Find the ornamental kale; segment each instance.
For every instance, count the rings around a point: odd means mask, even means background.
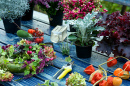
[[[100,51],[109,55],[111,54],[111,52],[116,56],[124,56],[130,59],[130,12],[127,12],[123,15],[119,14],[121,13],[117,11],[118,12],[115,12],[111,14],[109,14],[105,20],[104,22],[103,20],[99,22],[98,21],[98,25],[105,27],[106,29],[99,34],[99,36],[104,36],[102,40],[98,42],[99,46],[97,46],[97,51]]]
[[[14,18],[15,19],[19,17],[23,16],[26,10],[29,9],[28,0],[1,0],[0,3],[0,18],[4,19],[8,19],[11,20],[12,23]]]

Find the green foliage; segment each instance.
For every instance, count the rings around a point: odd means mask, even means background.
[[[12,44],[9,48],[9,57],[11,57],[13,55],[14,49],[13,45]]]
[[[79,73],[75,72],[71,74],[70,75],[66,80],[66,85],[69,86],[86,86],[85,78],[83,78],[83,76]]]
[[[67,62],[71,62],[72,60],[70,56],[68,57],[66,57],[65,60]]]
[[[69,49],[68,43],[68,41],[65,45],[65,43],[62,43],[62,46],[60,46],[61,51],[63,55],[69,55],[70,47]]]
[[[94,35],[95,34],[91,34],[95,31],[104,30],[104,28],[99,26],[95,26],[95,25],[100,19],[101,18],[97,19],[94,17],[96,16],[98,12],[93,12],[90,14],[89,12],[84,18],[84,19],[79,18],[76,20],[75,21],[71,20],[69,21],[72,22],[73,22],[74,27],[76,30],[75,34],[74,32],[70,32],[68,38],[70,41],[76,42],[76,44],[83,46],[93,45],[94,43],[93,44],[94,37],[93,39]]]
[[[45,80],[44,84],[39,84],[39,82],[37,86],[57,86],[59,85],[55,82],[51,82],[50,84],[50,80]]]

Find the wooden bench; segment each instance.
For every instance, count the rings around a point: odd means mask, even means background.
[[[41,84],[45,82],[45,80],[50,80],[52,82],[57,82],[59,86],[65,86],[66,81],[66,77],[67,79],[69,75],[68,73],[63,79],[59,80],[53,79],[53,77],[52,76],[64,65],[68,63],[65,61],[65,57],[68,57],[64,55],[62,55],[60,48],[61,43],[55,43],[54,45],[54,49],[56,53],[57,57],[54,61],[53,64],[53,66],[49,66],[44,68],[44,72],[37,75],[28,79],[23,79],[19,81],[15,81],[15,80],[23,77],[22,75],[18,75],[14,74],[14,77],[12,81],[10,82],[1,82],[3,85],[8,86],[34,86],[38,84],[39,83]],[[103,62],[107,61],[108,57],[98,53],[92,52],[92,56],[91,58],[81,59],[76,56],[76,50],[74,45],[69,44],[70,48],[70,56],[72,57],[72,61],[74,61],[73,69],[72,72],[77,72],[81,74],[85,79],[86,77],[86,82],[87,86],[92,86],[92,85],[89,81],[88,83],[89,78],[89,74],[88,76],[85,72],[83,72],[85,68],[91,64],[97,69],[99,64],[103,63]],[[45,33],[44,36],[44,43],[48,42],[52,42],[50,40],[51,30],[55,27],[50,26],[48,20],[46,22],[47,16],[47,15],[39,13],[40,12],[34,12],[34,19],[30,21],[22,21],[22,26],[21,28],[27,31],[28,29],[33,27],[36,28],[36,27],[40,29]],[[12,34],[6,33],[4,29],[3,23],[4,22],[0,21],[0,44],[1,46],[9,44],[16,44],[17,41],[19,41],[19,39],[16,35]],[[118,62],[117,65],[114,66],[110,68],[107,67],[107,65],[103,65],[103,69],[104,68],[108,71],[108,75],[112,75],[114,70],[119,67],[123,68],[122,67],[124,63],[120,62]],[[130,84],[130,79],[128,80],[123,80],[122,86],[129,86]]]

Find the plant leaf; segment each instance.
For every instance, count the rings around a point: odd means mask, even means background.
[[[7,52],[2,52],[1,55],[3,55],[3,56],[7,54]]]
[[[32,71],[31,75],[32,73],[32,75],[36,74],[36,71]]]
[[[44,82],[45,86],[49,86],[49,84],[50,80],[45,80],[45,84]]]
[[[29,70],[25,70],[24,72],[24,76],[29,74],[31,72]]]
[[[66,57],[65,60],[67,62],[71,62],[72,60],[70,56],[68,57]]]
[[[57,86],[59,85],[55,82],[51,82],[51,86]]]
[[[37,55],[35,55],[30,59],[34,59],[35,61],[39,59]]]
[[[68,40],[72,41],[76,41],[77,39],[77,37],[73,35],[69,35],[68,38]]]

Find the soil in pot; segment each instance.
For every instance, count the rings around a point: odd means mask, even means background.
[[[22,21],[28,21],[33,19],[33,12],[34,4],[32,3],[28,4],[30,5],[30,9],[26,11],[23,17],[22,16]]]
[[[91,57],[92,49],[92,45],[88,46],[82,46],[76,45],[76,49],[77,57],[82,58],[90,58]]]
[[[17,26],[13,23],[9,22],[11,21],[7,19],[3,19],[3,23],[5,28],[6,33],[13,33],[13,34],[17,32],[19,30]],[[21,26],[21,18],[17,18],[19,19],[14,19],[14,21],[20,28]]]
[[[56,27],[54,26],[61,25],[62,25],[63,19],[63,11],[59,11],[55,14],[57,15],[51,15],[49,19],[50,25]]]

